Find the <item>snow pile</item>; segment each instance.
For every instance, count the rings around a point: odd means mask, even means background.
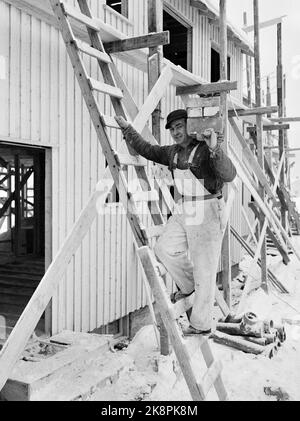
[[[300,322],[300,263],[293,254],[290,265],[285,266],[282,262],[280,257],[269,257],[268,266],[282,283],[289,289],[290,294],[281,294],[270,285],[269,296],[260,289],[256,290],[248,297],[246,307],[247,311],[254,311],[261,319],[269,318],[280,324],[284,319],[289,319],[289,324],[285,324],[287,335],[287,340],[279,350],[278,354],[271,360],[262,355],[257,356],[239,351],[210,341],[215,358],[221,360],[223,364],[223,378],[231,401],[273,401],[279,398],[275,396],[267,396],[266,388],[280,391],[286,400],[300,400],[300,325],[295,324]],[[191,400],[190,394],[174,354],[165,358],[160,355],[153,326],[145,326],[135,337],[126,350],[121,351],[129,354],[134,362],[134,366],[123,372],[116,384],[108,386],[90,397],[91,400],[106,401],[120,400],[127,401],[141,400],[146,401],[187,401]],[[194,350],[192,357],[197,364],[196,372],[204,376],[206,369],[201,353],[196,354],[195,346],[191,346]],[[217,400],[216,392],[212,389],[207,398],[209,400]],[[240,266],[245,270],[249,265],[250,261],[247,256]],[[300,243],[300,237],[294,237],[295,246],[299,249]],[[260,279],[258,270],[256,279]]]

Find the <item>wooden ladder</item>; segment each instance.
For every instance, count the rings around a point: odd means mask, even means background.
[[[138,215],[136,203],[141,200],[148,202],[149,208],[154,225],[163,225],[165,221],[160,210],[157,190],[151,190],[151,184],[146,172],[145,164],[127,144],[129,153],[125,155],[119,155],[113,150],[106,127],[117,127],[112,118],[104,116],[100,111],[95,94],[99,91],[110,96],[115,113],[126,118],[125,108],[130,105],[115,81],[116,69],[110,57],[105,51],[100,35],[101,21],[93,18],[86,0],[78,0],[80,11],[69,6],[58,0],[49,0],[55,14],[64,41],[92,121],[110,170],[115,185],[119,192],[120,200],[127,211],[127,215],[138,249],[138,255],[153,293],[159,312],[167,330],[173,347],[192,397],[196,401],[205,400],[209,390],[214,386],[220,400],[227,400],[228,396],[221,375],[222,367],[221,363],[215,361],[207,338],[199,336],[199,346],[208,369],[205,375],[200,380],[194,368],[188,350],[187,340],[183,336],[182,332],[176,320],[192,306],[192,296],[173,305],[170,300],[163,279],[159,271],[159,264],[151,250],[147,233]],[[84,63],[81,57],[81,52],[96,58],[102,73],[104,82],[100,82],[88,76]],[[123,168],[128,168],[129,165],[134,167],[143,191],[137,194],[129,192],[127,180]],[[90,45],[75,38],[69,17],[86,26],[90,41]]]

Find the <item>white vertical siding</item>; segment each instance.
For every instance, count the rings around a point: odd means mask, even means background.
[[[68,57],[59,33],[56,29],[0,0],[0,55],[5,57],[7,65],[7,78],[0,81],[0,139],[14,138],[31,144],[52,146],[52,212],[53,218],[52,231],[52,256],[56,254],[105,169],[105,161]],[[141,271],[138,265],[131,230],[119,204],[107,206],[106,216],[98,216],[69,265],[53,299],[53,333],[65,328],[80,331],[88,331],[117,319],[145,305],[146,300]],[[209,81],[210,75],[210,40],[218,41],[218,30],[209,24],[208,19],[202,16],[184,0],[169,0],[168,3],[189,21],[193,27],[193,72]],[[92,12],[128,35],[140,35],[147,32],[147,0],[129,0],[129,20],[125,19],[107,7],[103,8],[102,1],[91,0]],[[117,60],[117,65],[137,104],[140,108],[147,96],[148,90],[147,74]],[[229,46],[232,57],[232,78],[238,80],[241,88],[242,68],[241,52],[230,41]],[[182,106],[180,98],[175,96],[175,88],[170,86],[162,102],[162,118],[174,108]],[[98,101],[105,114],[113,113],[109,99],[104,94],[98,94]],[[85,59],[86,66],[92,77],[102,79],[94,60]],[[239,229],[241,214],[237,200],[232,217],[234,225]],[[121,134],[114,130],[110,130],[115,150],[121,142]],[[239,262],[239,249],[234,245],[233,262]],[[169,143],[170,139],[163,129],[163,143]],[[71,4],[76,5],[75,0],[69,0]],[[242,95],[240,90],[233,95]]]

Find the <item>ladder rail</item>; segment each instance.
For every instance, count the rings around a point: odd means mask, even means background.
[[[62,3],[55,0],[50,0],[54,11],[58,19],[61,32],[71,61],[84,98],[104,154],[108,163],[115,185],[119,192],[121,200],[127,212],[128,219],[132,227],[136,242],[140,246],[149,243],[144,231],[140,229],[141,223],[134,202],[128,194],[127,183],[124,174],[120,170],[116,156],[111,146],[107,132],[102,123],[101,113],[94,95],[92,94],[88,76],[84,65],[74,44],[75,38],[73,34],[72,28],[67,18],[63,12]],[[101,62],[98,58],[98,62],[101,68],[105,83],[114,87],[114,80],[110,70],[108,69],[109,64]],[[98,33],[91,29],[88,29],[94,48],[98,48],[104,52],[103,46]],[[141,185],[144,189],[146,185],[149,189],[150,183],[146,174],[145,168],[139,167],[135,169],[139,179],[143,181]],[[124,109],[119,99],[115,97],[110,97],[116,113],[126,117]],[[153,217],[154,223],[159,224],[164,221],[159,208],[157,204]],[[133,149],[128,147],[130,153],[135,156],[137,155]],[[89,9],[86,3],[87,10],[84,6],[84,12]],[[80,1],[82,7],[85,1]],[[149,207],[154,205],[152,202]]]
[[[116,83],[113,71],[109,64],[97,59],[99,65],[105,82],[106,83],[116,87]],[[98,31],[95,31],[89,28],[87,28],[88,33],[93,47],[100,51],[106,53]],[[120,99],[111,96],[111,101],[116,115],[120,115],[126,118],[126,114],[124,108]],[[153,222],[158,225],[164,222],[159,206],[152,203],[149,207],[152,206],[151,209],[155,210],[152,215]],[[151,186],[146,173],[145,168],[140,167],[136,167],[135,170],[137,177],[147,183],[147,188],[151,188]],[[77,0],[80,8],[81,12],[86,15],[90,18],[92,18],[92,14],[86,0]],[[127,144],[128,150],[131,155],[136,156],[137,154],[131,146]],[[144,188],[143,183],[141,183],[143,188]]]
[[[220,373],[222,368],[221,364],[215,363],[211,349],[207,337],[199,336],[199,341],[198,345],[201,349],[208,370],[201,381],[198,380],[193,369],[191,358],[188,351],[187,344],[187,340],[183,338],[183,335],[176,321],[177,316],[174,310],[175,306],[171,304],[163,281],[156,267],[156,262],[153,254],[147,246],[138,249],[138,254],[154,295],[156,303],[164,323],[167,328],[177,359],[183,373],[193,400],[198,401],[206,400],[206,396],[212,384],[213,384],[220,400],[228,400],[228,396]]]

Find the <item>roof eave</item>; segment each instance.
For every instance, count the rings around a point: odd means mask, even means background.
[[[229,21],[228,22],[228,34],[229,38],[233,40],[241,49],[242,52],[248,55],[254,56],[254,50],[253,46],[250,41],[247,37],[247,35],[242,33],[238,28]],[[191,6],[197,8],[201,14],[206,16],[213,21],[219,21],[219,10],[214,6],[207,0],[188,0]]]

